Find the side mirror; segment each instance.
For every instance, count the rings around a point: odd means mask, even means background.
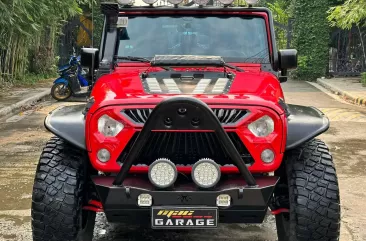
[[[297,50],[293,49],[285,49],[283,50],[279,50],[279,68],[281,72],[280,77],[279,75],[279,80],[282,84],[282,82],[286,82],[288,78],[287,74],[288,69],[293,69],[297,68],[298,62],[297,54]]]
[[[80,60],[81,66],[89,68],[93,70],[98,68],[99,66],[99,50],[95,48],[83,48],[81,49],[81,53]]]
[[[281,70],[285,70],[298,68],[297,67],[298,61],[297,54],[297,50],[293,49],[285,49],[283,50],[279,50],[279,66]]]

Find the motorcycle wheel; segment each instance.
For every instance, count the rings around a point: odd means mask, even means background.
[[[65,84],[66,83],[56,83],[58,84],[54,84],[51,89],[51,95],[55,100],[59,101],[63,101],[67,99],[71,96],[72,92],[70,86]]]

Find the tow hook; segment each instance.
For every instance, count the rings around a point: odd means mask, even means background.
[[[283,208],[278,208],[280,209],[271,210],[271,214],[274,215],[278,215],[282,213],[289,213],[289,209]]]

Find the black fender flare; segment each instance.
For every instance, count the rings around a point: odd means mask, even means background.
[[[323,133],[328,130],[330,125],[329,120],[319,109],[313,107],[294,105],[288,104],[288,110],[289,114],[287,118],[287,137],[286,150],[289,150],[295,148],[304,143]]]
[[[57,108],[49,113],[45,119],[44,124],[46,129],[52,133],[68,142],[81,149],[86,151],[85,134],[85,117],[83,113],[85,109],[86,104],[80,104],[82,105],[62,106]]]

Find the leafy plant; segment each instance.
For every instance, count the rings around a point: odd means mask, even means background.
[[[360,26],[366,26],[366,0],[347,0],[344,4],[333,7],[328,11],[329,16],[328,17],[331,26],[338,27],[344,29],[350,29],[356,25],[357,27],[360,38],[362,49],[363,51],[364,63],[366,66],[366,49],[361,30]]]
[[[329,9],[328,0],[319,0],[315,1],[311,0],[294,0],[294,10],[293,14],[294,18],[293,33],[293,47],[297,49],[298,51],[300,63],[298,69],[294,71],[293,76],[301,80],[308,80],[313,81],[317,78],[325,75],[328,58],[329,30],[329,24],[327,20],[327,10]]]
[[[84,0],[56,0],[52,1],[46,0],[1,0],[0,5],[0,84],[6,82],[14,82],[25,77],[26,73],[30,71],[45,74],[54,70],[55,50],[55,44],[64,20],[68,18],[82,13],[82,9],[80,8],[80,4],[89,4],[94,1]]]
[[[285,27],[287,27],[289,23],[290,16],[291,10],[290,12],[291,5],[288,0],[278,0],[272,3],[268,2],[267,7],[271,10],[273,14],[274,20],[275,21]],[[286,31],[285,29],[275,26],[277,45],[279,49],[285,49],[287,46],[287,31],[289,31],[289,29]]]
[[[363,87],[366,87],[366,72],[362,72],[364,73],[361,73],[361,82]]]

